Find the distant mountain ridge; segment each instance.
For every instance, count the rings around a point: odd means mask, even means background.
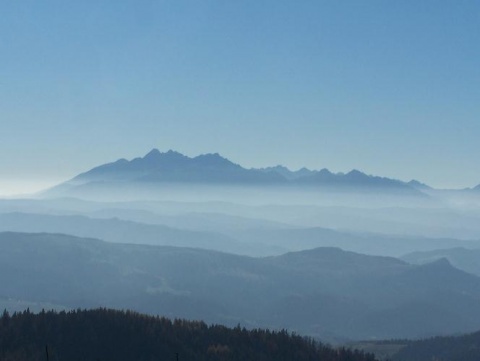
[[[415,181],[409,183],[389,178],[369,175],[357,170],[353,170],[347,173],[332,173],[328,169],[312,170],[305,168],[293,171],[281,165],[258,169],[252,168],[248,169],[227,159],[216,153],[199,155],[195,157],[189,157],[172,150],[162,153],[157,149],[153,149],[143,157],[135,158],[131,160],[121,159],[114,162],[101,165],[79,175],[55,188],[57,190],[96,184],[118,183],[123,184],[154,184],[165,183],[182,184],[227,185],[286,186],[299,188],[312,187],[335,188],[354,188],[405,192],[413,194],[421,194],[421,188],[427,186]]]
[[[158,149],[154,149],[141,158],[136,158],[130,161],[122,159],[96,167],[73,178],[71,182],[80,184],[95,181],[120,181],[153,182],[220,183],[280,183],[285,182],[285,178],[276,172],[266,172],[254,169],[246,169],[217,154],[204,154],[191,158],[172,150],[162,154]]]

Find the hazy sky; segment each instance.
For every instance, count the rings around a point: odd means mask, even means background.
[[[96,165],[121,158],[131,158],[145,154],[152,148],[173,149],[191,156],[215,151],[248,168],[282,163],[294,169],[303,166],[343,171],[355,168],[369,173],[407,180],[415,178],[438,187],[468,187],[480,183],[480,2],[473,0],[330,1],[312,0],[292,1],[112,0],[0,1],[0,194],[36,187],[71,177]]]

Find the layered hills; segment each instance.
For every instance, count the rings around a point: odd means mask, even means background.
[[[463,241],[457,239],[393,236],[371,233],[360,233],[344,232],[319,227],[299,228],[271,222],[223,215],[203,213],[192,213],[173,216],[161,216],[147,212],[144,222],[128,220],[120,217],[133,217],[139,213],[132,210],[128,212],[119,210],[106,210],[92,213],[101,219],[90,216],[25,213],[20,212],[0,213],[0,231],[61,233],[81,237],[98,238],[109,242],[154,245],[162,245],[200,248],[250,256],[267,256],[278,255],[291,251],[296,251],[321,247],[338,247],[346,250],[375,255],[384,255],[397,257],[416,251],[432,251],[442,248],[463,246],[469,249],[480,249],[480,241]]]
[[[197,319],[234,326],[240,323],[248,328],[265,327],[289,330],[329,340],[422,337],[480,329],[480,278],[456,269],[444,260],[424,265],[416,266],[394,258],[363,255],[334,248],[321,248],[273,257],[255,258],[190,248],[107,243],[98,240],[47,234],[0,233],[0,281],[2,285],[0,306],[30,305],[38,309],[45,306],[61,309],[103,307],[133,310],[170,317]]]

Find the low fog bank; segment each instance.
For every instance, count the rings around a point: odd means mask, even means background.
[[[43,200],[0,200],[0,231],[64,233],[82,237],[91,237],[113,242],[194,247],[252,256],[267,256],[324,246],[330,246],[367,254],[399,257],[407,253],[456,247],[479,248],[480,220],[476,214],[469,212],[460,212],[446,208],[406,208],[398,207],[362,209],[353,207],[302,205],[263,205],[255,206],[223,202],[178,202],[168,201],[96,202],[73,199]]]
[[[314,187],[299,189],[283,186],[217,186],[197,184],[146,184],[142,187],[128,183],[121,183],[112,188],[110,183],[88,183],[83,198],[57,197],[44,193],[34,199],[0,200],[0,231],[64,233],[82,237],[91,237],[113,242],[194,247],[252,256],[268,256],[318,247],[330,246],[367,254],[399,257],[411,252],[426,251],[456,247],[477,248],[480,237],[480,207],[475,207],[475,196],[471,196],[468,204],[460,200],[466,197],[464,192],[457,193],[428,190],[428,194],[418,191],[406,193],[388,188],[330,188]],[[82,193],[82,187],[76,186],[75,192]]]
[[[258,206],[267,204],[280,205],[303,205],[360,207],[364,208],[392,206],[425,207],[431,207],[442,206],[442,201],[415,189],[400,190],[383,187],[366,186],[360,187],[346,186],[311,186],[297,187],[282,185],[238,185],[187,183],[149,183],[145,182],[141,184],[126,182],[102,182],[101,181],[72,186],[67,182],[56,187],[39,193],[35,197],[45,199],[70,197],[91,201],[114,202],[128,202],[142,200],[166,202],[164,201],[187,202],[219,202],[236,203],[253,206]]]

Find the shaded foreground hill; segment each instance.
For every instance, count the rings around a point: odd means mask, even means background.
[[[334,349],[308,339],[282,331],[277,332],[257,329],[249,331],[239,326],[233,329],[217,325],[209,326],[203,322],[178,320],[147,316],[135,313],[102,309],[55,313],[53,311],[36,314],[26,311],[10,315],[5,312],[0,320],[0,359],[4,361],[43,361],[46,357],[46,345],[51,360],[104,360],[127,361],[174,360],[177,352],[180,360],[242,361],[246,360],[275,361],[289,360],[302,361],[374,361],[374,357],[363,352],[344,349]]]
[[[480,278],[458,270],[444,260],[417,267],[391,257],[368,256],[333,248],[323,248],[286,254],[278,257],[255,258],[197,249],[108,243],[93,239],[85,239],[62,235],[40,234],[0,233],[0,309],[9,306],[16,300],[35,307],[82,308],[106,307],[120,309],[128,309],[175,318],[197,319],[233,326],[239,323],[249,328],[286,329],[328,340],[359,339],[411,338],[480,330]]]

